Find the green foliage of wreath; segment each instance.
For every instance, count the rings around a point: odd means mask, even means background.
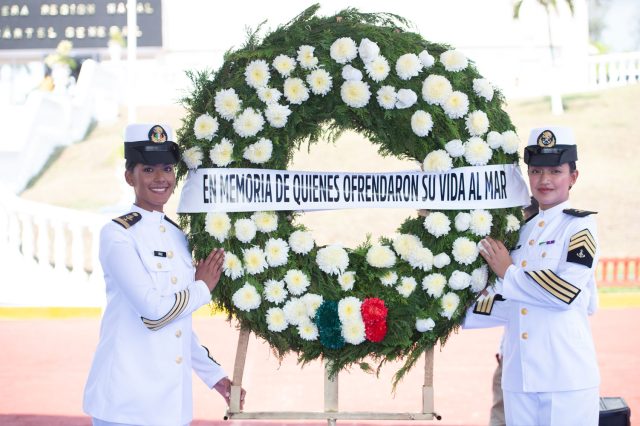
[[[449,46],[430,42],[410,31],[406,19],[392,14],[371,14],[348,9],[329,17],[316,17],[316,4],[260,40],[256,32],[252,33],[243,48],[225,53],[223,66],[216,71],[189,73],[194,85],[193,92],[182,100],[188,112],[178,136],[185,161],[179,164],[178,175],[183,178],[191,167],[216,167],[209,152],[220,145],[225,137],[231,145],[228,167],[286,169],[294,152],[304,144],[327,138],[334,141],[345,129],[359,132],[379,147],[379,154],[422,162],[431,151],[442,150],[452,140],[468,141],[472,138],[465,117],[451,118],[440,103],[428,103],[421,95],[425,78],[431,75],[444,76],[455,90],[467,95],[469,113],[483,110],[496,137],[514,129],[509,117],[502,109],[503,98],[499,91],[493,89],[492,96],[481,96],[474,87],[474,80],[482,78],[471,61],[458,71],[444,66],[442,54],[453,49]],[[398,234],[415,236],[434,255],[447,253],[451,263],[416,268],[409,259],[411,253],[399,254],[398,240],[383,237],[377,244],[367,240],[355,249],[346,249],[349,266],[338,274],[328,273],[319,266],[317,255],[324,248],[315,246],[303,254],[291,250],[291,234],[306,229],[296,222],[297,212],[276,212],[277,228],[267,232],[258,232],[246,243],[238,239],[238,221],[252,218],[252,213],[231,213],[218,217],[220,229],[230,228],[221,239],[212,237],[207,228],[208,213],[182,214],[181,220],[189,229],[188,238],[197,258],[203,258],[212,248],[223,246],[226,252],[237,256],[236,271],[243,270],[233,279],[229,264],[212,298],[241,324],[266,340],[279,357],[294,351],[302,364],[320,358],[330,360],[332,374],[355,364],[368,371],[375,371],[369,360],[375,361],[378,369],[387,361],[404,359],[404,366],[395,374],[394,385],[412,367],[424,351],[445,340],[461,324],[465,311],[477,296],[471,285],[461,289],[451,289],[451,277],[457,270],[474,276],[475,287],[489,280],[480,255],[468,265],[453,259],[452,247],[457,238],[464,237],[476,244],[483,237],[468,227],[454,225],[460,211],[442,211],[450,221],[450,232],[437,238],[424,227],[425,217],[418,215],[407,218],[398,230]],[[268,67],[268,86],[283,92],[286,79],[300,78],[308,91],[308,99],[294,105],[286,95],[278,103],[289,106],[290,112],[283,127],[274,127],[266,120],[257,133],[242,138],[234,127],[240,114],[250,108],[264,116],[266,105],[255,88],[248,85],[247,68],[257,60],[264,60]],[[374,81],[359,56],[348,63],[362,72],[361,81],[368,83],[371,95],[363,107],[348,106],[341,95],[344,66],[331,56],[331,47],[340,38],[349,38],[358,43],[365,39],[375,42],[391,69],[384,81]],[[307,308],[306,339],[301,338],[300,328],[291,323],[282,331],[273,331],[289,319],[305,317],[291,292],[281,303],[270,302],[265,294],[267,283],[281,282],[290,270],[302,271],[310,283],[303,293],[315,295],[304,304]],[[245,252],[252,247],[264,250],[268,242],[275,239],[290,243],[286,263],[249,274]],[[490,214],[490,234],[510,245],[517,240],[517,227],[522,217],[519,208],[492,210]],[[375,96],[382,86],[411,90],[418,95],[417,102],[407,108],[384,108]],[[417,55],[426,50],[435,59],[433,64],[421,65],[417,76],[401,79],[394,67],[400,56],[410,53]],[[332,80],[332,88],[324,95],[313,94],[306,77],[315,69],[326,69]],[[366,258],[371,249],[380,245],[393,249],[396,261],[391,267],[374,267]],[[224,119],[215,96],[232,88],[242,104],[231,117]],[[271,141],[272,151],[267,161],[257,164],[246,158],[245,151],[262,138]],[[340,315],[354,315],[368,326],[367,338],[357,343],[344,342],[344,337],[362,334],[362,324],[358,322],[353,330],[344,332]],[[413,114],[421,109],[431,116],[433,125],[427,136],[418,136],[411,125]],[[498,148],[494,143],[488,164],[510,164],[518,161],[517,150]],[[437,272],[449,282],[441,292],[424,290],[422,280]],[[272,63],[280,55],[299,60],[288,77],[283,76]],[[318,64],[307,69],[302,66],[298,53],[300,46],[311,46],[315,49],[307,59]],[[455,294],[460,302],[447,315],[443,300],[444,294]],[[204,127],[205,137],[198,133],[198,119],[208,113],[209,125]],[[356,281],[352,288],[339,283],[348,270]],[[466,156],[452,157],[452,167],[469,166]],[[238,308],[234,296],[249,300],[250,307]],[[340,314],[340,302],[351,297],[354,304],[344,303],[345,313]],[[282,307],[287,301],[289,316],[283,316]],[[418,331],[417,320],[423,320],[422,331]],[[413,278],[418,286],[411,292]],[[267,320],[269,311],[275,315]]]

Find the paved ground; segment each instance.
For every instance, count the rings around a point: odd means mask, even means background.
[[[90,422],[81,411],[81,399],[83,386],[97,339],[99,320],[94,314],[84,318],[50,319],[0,319],[0,426],[88,426]],[[491,394],[490,384],[495,362],[493,355],[498,345],[501,330],[487,330],[464,331],[452,336],[444,348],[436,351],[434,384],[436,411],[442,415],[442,421],[424,423],[444,425],[487,425]],[[251,339],[245,374],[245,388],[249,391],[246,411],[322,411],[322,367],[316,363],[300,369],[293,358],[285,359],[281,365],[263,342]],[[640,335],[636,328],[640,321],[640,308],[600,309],[592,321],[602,376],[601,396],[623,396],[635,416],[640,410]],[[394,397],[391,393],[390,382],[397,365],[390,365],[384,369],[379,380],[358,371],[340,374],[340,409],[345,411],[419,412],[422,378],[421,365],[401,383]],[[203,343],[210,347],[216,358],[231,372],[238,332],[221,318],[198,316],[193,322]],[[258,425],[266,422],[223,421],[224,402],[195,379],[195,426],[214,425]],[[339,422],[342,425],[373,424],[369,422]],[[269,422],[268,424],[292,425],[304,422]],[[323,425],[327,422],[315,421],[306,424]]]

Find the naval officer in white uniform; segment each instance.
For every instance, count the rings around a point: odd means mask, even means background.
[[[92,417],[94,425],[127,425],[180,426],[189,424],[192,419],[192,369],[211,388],[215,389],[229,402],[231,382],[224,371],[200,342],[192,329],[192,312],[211,301],[211,293],[220,277],[224,254],[221,249],[213,250],[209,256],[193,265],[186,237],[182,230],[162,212],[176,185],[174,165],[179,159],[178,145],[173,141],[171,128],[167,125],[135,124],[126,128],[125,137],[126,181],[135,191],[135,202],[128,213],[112,220],[101,230],[99,256],[106,282],[107,302],[101,325],[99,341],[84,393],[84,411]]]
[[[599,410],[599,372],[588,317],[596,296],[594,274],[599,255],[596,224],[592,212],[570,209],[569,192],[579,176],[576,169],[577,151],[572,130],[565,127],[545,127],[532,130],[524,155],[532,194],[539,204],[539,213],[531,217],[521,229],[518,244],[509,252],[502,242],[487,238],[481,242],[481,254],[499,278],[493,291],[469,309],[464,324],[465,328],[505,325],[502,382],[507,426],[594,426],[598,424]]]

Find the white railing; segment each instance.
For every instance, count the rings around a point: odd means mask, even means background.
[[[8,190],[0,190],[0,253],[3,259],[3,278],[0,282],[0,305],[21,306],[101,306],[104,302],[104,284],[98,256],[99,232],[108,218],[102,215],[68,209],[21,199]]]
[[[626,53],[620,53],[588,56],[589,77],[589,85],[593,88],[619,86],[636,83],[640,83],[640,52],[630,52]]]

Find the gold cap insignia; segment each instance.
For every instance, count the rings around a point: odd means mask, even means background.
[[[149,132],[148,136],[150,141],[156,143],[163,143],[167,141],[167,134],[163,127],[159,125],[154,125]]]
[[[549,130],[546,130],[541,133],[540,134],[537,139],[537,145],[544,148],[550,148],[555,146],[556,144],[556,138],[553,132]]]

